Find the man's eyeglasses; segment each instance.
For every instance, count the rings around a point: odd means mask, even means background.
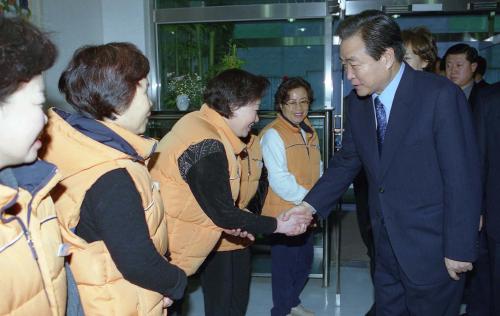
[[[310,101],[306,99],[301,99],[303,100],[290,100],[285,103],[286,106],[291,107],[298,107],[296,106],[304,107],[309,106],[310,102]]]

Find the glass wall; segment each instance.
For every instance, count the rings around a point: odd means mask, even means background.
[[[271,84],[269,89],[263,99],[259,115],[261,120],[255,128],[257,132],[275,118],[273,95],[284,77],[301,76],[310,82],[314,91],[315,102],[311,105],[310,118],[320,137],[323,160],[327,162],[330,151],[331,112],[325,110],[325,69],[331,70],[326,66],[325,53],[332,46],[324,44],[331,42],[331,18],[326,15],[326,4],[316,1],[294,1],[288,5],[286,1],[206,1],[202,7],[196,8],[195,1],[157,1],[157,9],[154,14],[155,23],[157,64],[157,111],[152,115],[148,128],[148,135],[158,138],[163,137],[184,113],[180,108],[179,95],[185,95],[191,100],[187,110],[194,110],[200,107],[202,101],[201,93],[206,82],[221,71],[231,68],[240,68],[268,78]],[[315,255],[312,276],[321,277],[326,285],[329,265],[327,229],[327,222],[323,222],[315,235]],[[270,273],[269,246],[265,238],[260,235],[254,248],[254,259],[253,272],[261,275]],[[209,5],[232,5],[213,9]],[[252,5],[264,3],[270,4],[264,6]],[[244,7],[234,4],[248,4]]]
[[[393,15],[402,30],[414,27],[425,26],[433,35],[437,43],[439,57],[443,56],[448,48],[458,43],[465,43],[477,49],[480,55],[486,59],[488,65],[485,80],[490,83],[500,81],[500,46],[497,38],[497,44],[493,40],[493,36],[500,34],[500,18],[496,15],[492,15],[488,12],[470,13],[461,15],[440,13],[427,15],[423,14],[417,15]],[[338,48],[333,50],[332,62],[332,66],[334,85],[334,92],[336,84],[340,84],[339,77],[342,72],[338,62]],[[348,80],[344,80],[344,94],[348,94],[352,88]],[[334,94],[334,100],[340,101],[339,96]]]
[[[321,19],[301,20],[290,19],[282,21],[235,22],[213,23],[163,24],[158,26],[158,36],[159,76],[161,81],[160,110],[176,110],[176,97],[181,94],[187,94],[190,99],[190,109],[198,108],[201,103],[201,92],[206,81],[222,70],[237,67],[267,77],[272,86],[262,101],[262,110],[274,109],[273,94],[284,76],[301,76],[310,82],[314,89],[316,102],[312,104],[312,109],[322,109],[324,96],[324,23]]]
[[[486,59],[488,64],[488,69],[485,76],[486,80],[492,82],[500,81],[500,46],[492,41],[494,35],[500,33],[500,16],[492,15],[487,11],[482,13],[472,13],[464,15],[418,16],[402,16],[396,19],[402,29],[418,26],[425,26],[432,32],[437,42],[438,50],[438,54],[441,58],[448,48],[458,43],[465,43],[477,49],[480,55]]]

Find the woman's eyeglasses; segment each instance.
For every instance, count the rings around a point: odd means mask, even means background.
[[[291,107],[298,107],[296,106],[304,107],[309,106],[310,102],[310,101],[306,99],[303,99],[299,100],[290,100],[285,103],[286,106]]]

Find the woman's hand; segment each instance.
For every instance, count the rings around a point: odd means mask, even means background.
[[[239,229],[225,229],[223,230],[226,234],[234,236],[243,238],[247,238],[252,241],[256,240],[255,239],[255,238],[252,234],[247,232],[248,231],[241,231],[241,229],[237,228]]]
[[[277,228],[275,233],[282,233],[288,236],[293,236],[301,234],[305,232],[310,224],[313,217],[311,213],[298,207],[295,207],[282,213],[277,217]]]
[[[163,308],[165,309],[169,307],[173,304],[173,300],[167,297],[164,297],[163,300]]]

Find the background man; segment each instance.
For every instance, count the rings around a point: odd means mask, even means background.
[[[476,49],[464,43],[460,43],[452,46],[446,51],[444,59],[445,59],[445,67],[446,77],[459,86],[467,97],[472,109],[473,109],[478,88],[475,83],[474,78],[478,64],[477,63],[478,53]]]

